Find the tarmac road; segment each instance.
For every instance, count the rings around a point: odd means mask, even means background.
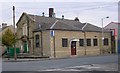
[[[20,62],[3,62],[2,65],[2,70],[4,71],[30,71],[34,72],[33,71],[37,72],[48,69],[55,69],[69,67],[79,66],[83,65],[98,64],[112,63],[116,63],[117,65],[118,60],[118,56],[116,55],[109,55],[107,56],[101,56],[87,57],[79,57],[75,58],[77,57],[63,59],[59,59],[47,60],[34,61]],[[15,72],[11,72],[13,73]],[[16,72],[18,73],[20,72]],[[29,73],[31,72],[27,72]]]

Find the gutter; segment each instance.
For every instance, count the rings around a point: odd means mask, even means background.
[[[41,54],[43,57],[43,42],[42,44],[43,40],[42,35],[42,30],[41,32]]]

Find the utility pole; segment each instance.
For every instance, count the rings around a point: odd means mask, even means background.
[[[16,40],[15,36],[16,38],[15,26],[15,6],[13,6],[13,19],[14,31],[14,59],[17,60],[16,49],[16,44],[15,46]]]
[[[102,54],[103,47],[104,45],[103,46],[104,40],[103,29],[103,18],[101,19],[102,25],[102,36],[101,40],[102,38],[101,45],[102,43],[102,48],[100,48],[100,54]]]
[[[109,18],[108,16],[106,17],[101,19],[102,25],[102,48],[100,50],[100,54],[102,54],[102,52],[104,44],[104,33],[103,22],[104,19]]]

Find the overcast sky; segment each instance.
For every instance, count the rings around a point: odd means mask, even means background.
[[[63,14],[65,17],[65,19],[69,19],[73,20],[76,17],[78,17],[81,23],[82,21],[82,23],[86,22],[90,23],[94,25],[102,27],[101,26],[101,19],[107,17],[105,16],[109,16],[109,19],[104,19],[104,26],[111,22],[118,22],[118,2],[119,0],[89,0],[70,0],[65,2],[64,0],[61,0],[61,2],[57,2],[56,0],[51,0],[51,2],[47,0],[41,1],[43,0],[32,0],[28,1],[30,0],[23,1],[25,0],[15,1],[13,0],[8,2],[8,0],[1,0],[0,7],[0,13],[1,11],[0,18],[0,23],[2,24],[4,22],[10,25],[12,25],[12,6],[14,5],[16,8],[16,23],[17,21],[20,17],[23,12],[25,12],[31,14],[39,15],[41,16],[43,11],[45,14],[45,16],[48,16],[48,8],[52,7],[53,9],[54,7],[54,12],[56,13],[56,17],[59,18],[61,18]]]

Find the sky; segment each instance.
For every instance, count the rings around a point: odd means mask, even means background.
[[[47,1],[49,0],[25,0],[27,1],[23,0],[16,1],[14,0],[1,0],[0,3],[0,24],[5,23],[7,23],[9,25],[13,25],[12,12],[12,7],[15,6],[15,10],[16,24],[18,20],[19,19],[23,12],[25,12],[29,14],[40,15],[41,17],[43,11],[48,18],[48,11],[50,7],[54,8],[54,11],[56,15],[56,18],[62,18],[62,15],[64,15],[64,18],[67,19],[74,20],[75,17],[78,17],[80,21],[80,22],[85,23],[90,23],[97,26],[101,27],[102,23],[101,19],[103,18],[104,26],[105,26],[111,22],[118,22],[118,1],[120,0],[65,0],[67,1],[63,0],[59,1],[55,0]],[[104,18],[106,17],[109,16],[109,18],[108,19]]]

